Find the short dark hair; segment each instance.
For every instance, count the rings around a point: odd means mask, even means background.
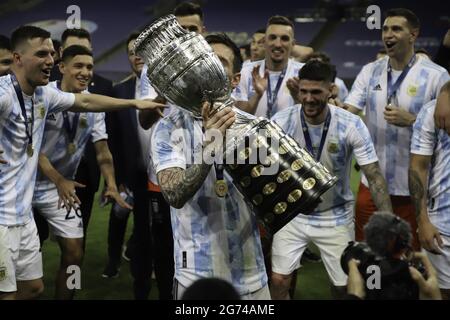
[[[11,43],[9,38],[5,36],[0,34],[0,49],[5,49],[9,51],[11,51]]]
[[[288,18],[284,16],[279,15],[275,15],[275,16],[270,17],[267,24],[267,28],[270,25],[283,25],[290,26],[294,31],[294,25],[292,21]]]
[[[241,298],[237,291],[231,283],[222,279],[216,278],[203,278],[196,281],[186,289],[182,296],[181,300],[240,300]]]
[[[404,17],[407,21],[410,26],[414,29],[420,29],[420,22],[416,14],[410,10],[405,8],[395,8],[387,11],[385,15],[387,19],[387,17],[396,17],[394,16]]]
[[[209,34],[209,35],[205,37],[205,39],[210,45],[213,44],[222,44],[230,48],[232,51],[234,55],[233,66],[233,72],[236,73],[240,72],[240,71],[242,67],[242,59],[241,57],[239,48],[237,46],[226,34],[222,33],[218,33],[216,34]]]
[[[326,63],[330,63],[331,61],[330,57],[324,52],[318,51],[316,52],[314,52],[309,55],[307,61],[316,60],[318,60]]]
[[[254,32],[254,34],[259,33],[265,34],[266,32],[266,28],[261,28],[257,30]]]
[[[128,46],[131,41],[137,39],[139,37],[140,33],[138,32],[134,32],[130,34],[127,39],[126,44],[126,50],[128,54]]]
[[[11,36],[11,46],[12,50],[16,50],[19,45],[28,40],[30,40],[36,38],[40,38],[47,39],[51,36],[49,32],[41,28],[33,26],[25,25],[27,26],[21,26],[14,30]]]
[[[86,30],[81,28],[79,29],[72,28],[74,29],[66,29],[63,33],[61,37],[61,45],[64,46],[66,41],[68,37],[75,37],[83,39],[87,39],[91,44],[91,38],[90,33]]]
[[[62,61],[67,62],[67,60],[71,59],[76,56],[79,55],[88,55],[92,57],[93,56],[91,51],[87,48],[83,46],[79,45],[74,45],[67,47],[63,52],[62,58],[61,56]]]
[[[200,18],[203,22],[203,13],[202,9],[200,5],[192,2],[183,2],[181,3],[175,7],[174,11],[174,15],[177,16],[181,16],[179,17],[194,15],[199,15]]]
[[[322,62],[318,60],[311,60],[304,65],[299,71],[299,76],[298,74],[300,80],[305,79],[303,80],[322,81],[332,83],[334,82],[336,75],[336,70],[334,66],[328,63]]]

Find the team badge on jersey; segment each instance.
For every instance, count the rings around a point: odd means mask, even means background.
[[[409,85],[407,89],[407,94],[412,97],[415,97],[417,94],[418,87],[413,85]]]
[[[36,105],[35,110],[37,110],[37,114],[38,118],[43,119],[45,118],[46,114],[46,110],[44,105],[42,104],[44,103],[39,103],[41,104]]]
[[[332,140],[330,140],[327,147],[327,151],[330,153],[334,154],[338,153],[339,149],[339,146],[338,141]]]

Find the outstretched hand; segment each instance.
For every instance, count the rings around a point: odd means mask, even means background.
[[[69,180],[62,177],[56,184],[57,189],[59,197],[58,206],[58,210],[63,205],[69,212],[72,208],[75,209],[81,205],[81,201],[77,196],[75,190],[76,187],[84,188],[84,185],[75,181]]]

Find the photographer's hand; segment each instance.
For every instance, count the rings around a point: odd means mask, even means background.
[[[438,284],[437,275],[435,270],[427,256],[421,252],[414,252],[414,259],[420,259],[425,268],[426,272],[427,280],[422,275],[417,269],[413,267],[409,267],[410,274],[414,281],[418,284],[419,288],[420,295],[420,299],[427,300],[441,300],[442,298]]]
[[[349,272],[348,273],[347,292],[349,295],[353,295],[358,297],[362,299],[364,299],[366,294],[365,289],[365,283],[363,278],[358,269],[358,265],[360,264],[360,261],[353,259],[351,259],[348,263]]]

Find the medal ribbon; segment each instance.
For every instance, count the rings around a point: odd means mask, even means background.
[[[416,59],[416,55],[414,54],[411,58],[406,67],[405,67],[400,75],[394,84],[392,82],[392,68],[389,63],[388,65],[387,72],[387,100],[388,104],[390,104],[393,97],[408,73],[414,64]]]
[[[326,138],[329,128],[331,120],[331,112],[329,109],[327,115],[323,129],[320,143],[318,152],[315,156],[316,161],[319,161],[322,153]],[[310,154],[314,156],[314,153],[312,144],[307,124],[302,110],[300,113],[301,115],[301,120],[302,128],[305,140],[306,147]]]
[[[278,93],[281,87],[281,85],[286,74],[287,69],[287,65],[283,70],[278,78],[278,79],[274,92],[272,93],[270,81],[270,74],[268,77],[268,87],[266,91],[267,97],[267,118],[270,119],[272,115],[272,110],[274,105],[276,104]]]
[[[33,137],[34,115],[34,102],[32,98],[31,100],[32,104],[31,109],[31,122],[30,127],[29,129],[28,122],[28,121],[26,113],[25,105],[20,85],[16,77],[12,72],[11,74],[11,79],[21,108],[21,113],[25,120],[25,124],[26,134],[28,138],[28,143],[32,148],[33,141]]]

